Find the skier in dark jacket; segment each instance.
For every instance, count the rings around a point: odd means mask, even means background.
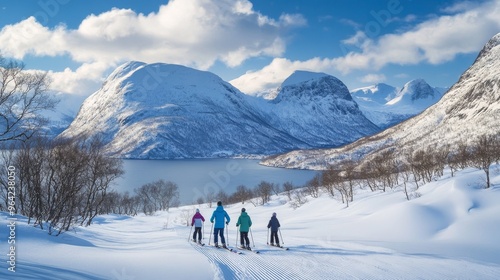
[[[276,213],[273,213],[271,218],[269,222],[267,227],[271,229],[271,246],[280,246],[279,241],[278,235],[278,231],[280,227],[280,224],[276,216]]]
[[[236,224],[237,228],[239,225],[240,235],[240,239],[241,247],[251,250],[250,246],[250,242],[248,237],[248,233],[252,223],[250,216],[247,213],[245,208],[242,208],[240,217],[239,217],[237,222]]]
[[[230,221],[230,218],[226,211],[223,209],[222,202],[220,201],[218,202],[217,203],[217,207],[212,216],[210,220],[211,223],[214,223],[214,218],[215,220],[214,231],[214,243],[217,248],[218,246],[218,236],[220,235],[223,249],[224,248],[228,248],[227,247],[225,243],[224,230],[225,225],[224,224],[228,225]]]

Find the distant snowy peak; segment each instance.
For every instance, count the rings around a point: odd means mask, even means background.
[[[331,97],[349,100],[352,100],[346,85],[341,81],[335,77],[324,73],[318,73],[303,71],[296,71],[284,81],[279,89],[278,94],[274,101],[276,102],[296,100],[297,99],[302,99],[317,100],[318,97]]]
[[[403,88],[399,91],[396,97],[388,102],[387,105],[394,105],[398,103],[405,105],[411,105],[413,104],[419,107],[427,107],[439,100],[440,96],[440,92],[431,87],[431,86],[422,79],[417,79],[409,82],[405,84]]]
[[[395,97],[398,91],[396,87],[391,86],[384,83],[379,83],[374,85],[366,87],[358,88],[351,91],[351,96],[367,101],[371,101],[375,102],[379,104],[384,104]]]
[[[429,98],[434,98],[435,94],[434,89],[426,82],[422,79],[417,79],[411,81],[406,84],[400,92],[404,95],[409,92],[410,93],[410,97],[412,101]]]

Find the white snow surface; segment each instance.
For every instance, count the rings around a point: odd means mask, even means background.
[[[270,202],[263,206],[254,206],[250,203],[225,206],[231,218],[226,237],[230,247],[235,247],[237,230],[235,226],[241,207],[245,207],[253,222],[250,238],[260,255],[245,251],[240,255],[208,246],[211,225],[208,220],[214,209],[204,205],[183,206],[149,216],[142,215],[134,216],[106,215],[98,216],[92,226],[78,227],[59,236],[50,236],[44,231],[27,224],[26,217],[16,216],[16,272],[7,271],[7,213],[0,211],[1,244],[0,279],[500,279],[500,243],[497,238],[500,234],[500,165],[492,167],[492,188],[484,189],[484,172],[473,169],[462,170],[453,177],[447,171],[442,178],[418,188],[418,196],[407,202],[401,189],[397,188],[383,192],[372,192],[367,188],[357,191],[353,202],[347,208],[339,199],[323,193],[319,198],[308,197],[308,203],[294,210],[284,195],[273,196]],[[206,220],[204,227],[204,248],[187,241],[192,227],[186,225],[182,212],[199,208]],[[281,237],[289,251],[267,246],[267,224],[274,211],[281,224]]]

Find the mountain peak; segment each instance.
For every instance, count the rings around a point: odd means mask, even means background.
[[[279,93],[273,102],[278,103],[285,100],[289,101],[303,99],[315,102],[320,100],[317,97],[326,98],[344,99],[352,102],[352,98],[345,84],[335,77],[324,73],[311,72],[305,71],[296,71],[284,81],[279,89]]]
[[[478,60],[487,54],[490,53],[492,49],[500,45],[500,33],[498,33],[494,36],[488,41],[480,52],[477,58],[476,57],[476,61]]]
[[[300,70],[296,70],[282,83],[281,87],[283,87],[301,83],[322,78],[330,75],[323,73],[317,72],[313,72]]]

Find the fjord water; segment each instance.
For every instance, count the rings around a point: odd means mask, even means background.
[[[179,199],[182,204],[189,204],[195,202],[199,198],[205,198],[207,194],[217,194],[221,189],[229,195],[233,193],[240,184],[252,189],[262,181],[280,184],[281,187],[284,182],[288,181],[297,186],[301,186],[316,175],[318,171],[276,168],[259,165],[259,160],[245,159],[184,159],[182,160],[124,160],[123,166],[125,173],[122,177],[115,181],[113,189],[121,193],[128,191],[130,194],[134,194],[134,189],[138,188],[145,184],[162,179],[166,181],[171,181],[177,184],[179,189]]]

